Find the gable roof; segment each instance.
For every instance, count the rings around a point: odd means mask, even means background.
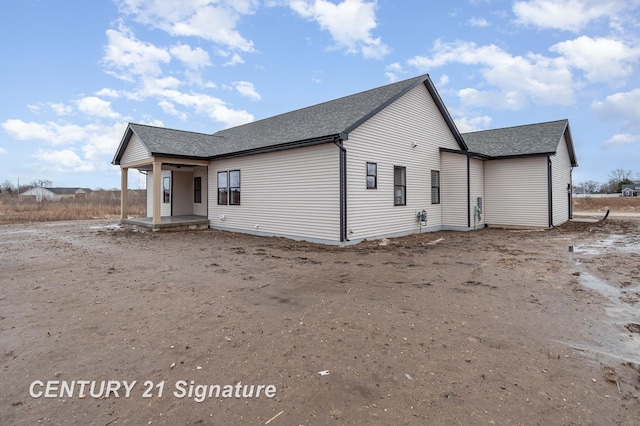
[[[92,190],[88,188],[70,187],[33,187],[23,192],[21,195],[29,195],[30,193],[42,191],[44,193],[45,191],[56,195],[72,195],[92,192]]]
[[[137,135],[145,146],[151,156],[159,156],[164,155],[177,157],[200,158],[210,156],[215,139],[213,135],[165,128],[139,124],[134,123],[130,123],[124,136],[117,153],[115,157],[119,160],[123,153],[129,140],[133,133]]]
[[[240,151],[248,151],[260,147],[323,139],[329,140],[336,138],[348,139],[348,134],[396,100],[420,84],[425,84],[450,129],[458,141],[460,147],[464,149],[464,142],[454,124],[428,75],[423,75],[330,101],[218,132],[214,135],[226,139],[221,145],[225,145],[224,153],[228,153],[230,148]]]
[[[555,154],[563,135],[565,136],[572,166],[578,166],[570,130],[567,119],[555,121],[533,124],[467,133],[461,134],[470,151],[492,158],[498,158],[517,157]]]
[[[348,139],[349,133],[396,100],[420,84],[425,85],[461,149],[466,149],[465,143],[436,90],[429,76],[425,74],[420,76],[279,115],[239,126],[219,131],[212,135],[168,129],[131,123],[127,129],[112,163],[118,165],[130,138],[133,133],[138,135],[151,155],[163,155],[181,157],[210,159],[238,155],[276,150]]]
[[[44,188],[58,195],[70,195],[82,193],[87,193],[92,192],[92,190],[88,188],[70,187],[46,187],[48,188]]]
[[[640,184],[621,184],[622,190],[626,189],[633,190],[640,190]]]

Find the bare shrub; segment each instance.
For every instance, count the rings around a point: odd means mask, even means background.
[[[120,218],[120,191],[97,190],[83,196],[77,196],[73,198],[67,198],[56,201],[43,200],[42,202],[37,202],[34,197],[10,195],[0,197],[0,224],[14,223],[93,219]],[[146,192],[130,190],[128,195],[129,205],[129,215],[136,217],[146,217]]]

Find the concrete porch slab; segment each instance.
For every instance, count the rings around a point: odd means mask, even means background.
[[[161,223],[153,225],[151,217],[121,219],[121,224],[128,225],[145,229],[149,229],[155,231],[173,231],[194,230],[209,229],[209,221],[206,216],[188,215],[182,216],[165,216],[161,218]]]

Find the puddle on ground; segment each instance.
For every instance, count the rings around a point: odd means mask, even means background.
[[[601,326],[590,330],[594,342],[585,343],[563,342],[576,349],[586,351],[611,357],[626,362],[640,363],[640,335],[633,331],[640,319],[640,303],[627,303],[623,300],[640,291],[640,286],[620,288],[614,286],[590,273],[580,262],[576,260],[576,266],[580,274],[578,280],[580,285],[598,293],[606,299],[604,305],[606,314],[608,318]],[[568,251],[590,257],[615,252],[625,257],[629,251],[638,252],[638,245],[625,239],[625,235],[613,234],[608,237],[591,243],[570,246]]]
[[[121,229],[121,225],[119,224],[110,224],[108,225],[101,225],[91,226],[88,228],[94,230],[99,229]]]
[[[569,246],[569,251],[583,255],[594,256],[613,251],[627,253],[640,253],[640,244],[631,241],[624,235],[616,234],[612,234],[605,238],[600,239],[594,242]]]

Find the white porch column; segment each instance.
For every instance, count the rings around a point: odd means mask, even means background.
[[[128,168],[121,168],[121,219],[128,219]]]
[[[153,213],[152,224],[161,224],[161,204],[163,196],[162,187],[162,162],[154,159],[153,166]]]

